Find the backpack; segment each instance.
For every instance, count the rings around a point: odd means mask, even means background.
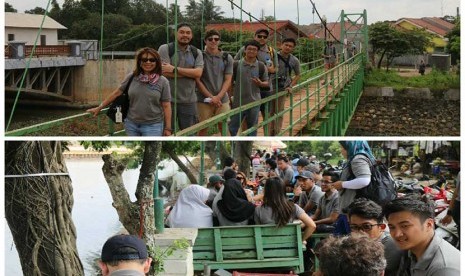
[[[359,198],[363,197],[373,201],[383,207],[385,205],[397,197],[397,193],[395,187],[395,183],[393,178],[387,167],[381,163],[370,164],[371,177],[369,185],[361,189],[356,189],[357,193],[356,197]],[[350,166],[349,163],[350,174],[355,177]],[[363,155],[368,158],[367,154],[360,153]]]
[[[171,43],[168,43],[168,51],[170,59],[174,56],[175,52],[175,46],[173,42],[169,42]],[[198,55],[198,50],[195,46],[191,45],[190,44],[192,55],[193,53],[194,61],[195,61]]]
[[[267,46],[268,48],[269,53],[271,58],[271,60],[274,66],[274,50],[271,46]],[[245,57],[245,48],[242,54],[242,57]],[[258,60],[258,55],[257,58]]]

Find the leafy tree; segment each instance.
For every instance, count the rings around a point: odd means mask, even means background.
[[[154,1],[150,0],[135,0],[131,1],[131,7],[130,12],[124,13],[131,18],[134,25],[151,24],[155,25],[166,24],[166,9],[163,5],[159,4]]]
[[[10,4],[6,2],[5,3],[5,7],[4,5],[5,12],[10,12],[17,13],[17,9],[13,8],[14,7]]]
[[[447,46],[447,50],[451,55],[452,63],[457,65],[460,61],[460,17],[457,17],[456,19],[454,28],[445,36],[449,39]]]
[[[214,5],[214,0],[202,0],[198,2],[195,0],[189,0],[184,14],[187,21],[192,23],[196,23],[204,21],[205,22],[220,20],[223,18],[224,13],[219,6]]]
[[[322,39],[314,39],[310,40],[306,38],[299,38],[297,42],[297,45],[294,51],[295,55],[299,58],[301,63],[310,62],[317,60],[321,58],[321,54],[323,50],[324,46],[324,40]]]
[[[46,12],[46,10],[40,7],[35,7],[34,9],[28,10],[25,11],[26,14],[33,14],[44,15]]]
[[[104,4],[104,13],[107,14],[124,14],[131,9],[130,2],[130,0],[106,0],[103,2]],[[102,2],[101,1],[91,0],[80,0],[82,6],[89,11],[99,13],[103,12],[102,11]]]

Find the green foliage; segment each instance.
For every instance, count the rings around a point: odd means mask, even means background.
[[[375,54],[379,55],[379,59],[377,68],[381,68],[382,61],[386,57],[387,63],[386,69],[387,71],[394,58],[407,54],[421,54],[425,52],[427,47],[431,45],[431,35],[423,29],[403,30],[398,30],[388,22],[378,22],[369,26],[369,36],[373,51]]]
[[[460,61],[460,17],[457,17],[456,19],[454,28],[445,36],[449,39],[447,46],[447,50],[451,55],[452,63],[457,65]]]
[[[8,12],[18,13],[17,12],[17,10],[15,8],[14,9],[12,5],[6,2],[5,3],[4,8],[5,10],[3,11]]]
[[[401,91],[408,87],[413,87],[422,88],[427,87],[434,91],[443,91],[452,88],[460,88],[460,76],[437,70],[432,70],[432,72],[423,76],[420,75],[412,77],[402,77],[394,71],[390,71],[372,70],[365,78],[365,86],[372,86],[376,87],[391,86],[397,91]]]
[[[294,55],[295,55],[299,58],[301,63],[311,62],[320,59],[323,52],[324,45],[324,41],[321,39],[314,39],[310,40],[306,38],[299,38],[297,44],[297,45],[294,51]]]
[[[291,153],[299,153],[304,152],[308,155],[314,155],[320,160],[324,160],[323,155],[326,153],[332,153],[333,158],[340,159],[341,156],[339,143],[336,141],[285,141],[286,145],[287,145],[286,152]]]
[[[173,244],[168,247],[164,250],[156,246],[155,247],[149,246],[148,249],[149,256],[152,258],[151,269],[150,271],[154,273],[154,275],[158,275],[160,273],[164,272],[164,260],[178,250],[186,250],[189,246],[187,239],[183,238],[173,242]]]
[[[235,53],[237,53],[246,41],[254,39],[253,38],[253,34],[248,32],[243,32],[241,40],[241,33],[238,31],[230,31],[220,30],[221,40],[221,48],[225,51],[233,54],[233,57]]]
[[[25,11],[26,14],[31,14],[44,15],[46,12],[46,10],[40,7],[36,7],[36,8],[28,10]]]

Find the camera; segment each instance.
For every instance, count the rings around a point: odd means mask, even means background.
[[[287,80],[287,77],[283,76],[279,76],[278,79],[278,88],[284,88],[286,84]]]

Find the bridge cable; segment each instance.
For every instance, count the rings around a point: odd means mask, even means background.
[[[101,22],[100,43],[100,47],[99,53],[100,53],[98,61],[99,61],[99,75],[98,86],[99,84],[98,100],[101,104],[102,100],[103,86],[103,80],[102,82],[103,76],[103,44],[104,24],[104,0],[102,0],[101,9],[102,9],[101,14]],[[100,122],[101,124],[100,117],[99,115],[97,118],[97,123],[98,129],[101,129]]]
[[[25,79],[26,79],[27,72],[29,71],[31,61],[37,45],[37,43],[41,34],[45,20],[47,16],[49,7],[51,2],[51,0],[49,0],[46,7],[45,12],[42,18],[42,21],[38,32],[32,49],[28,59],[26,63],[26,66],[23,75],[22,74],[20,85],[18,89],[17,93],[12,109],[10,113],[9,119],[6,127],[5,132],[8,131],[10,125],[18,102],[22,87],[23,87]]]

